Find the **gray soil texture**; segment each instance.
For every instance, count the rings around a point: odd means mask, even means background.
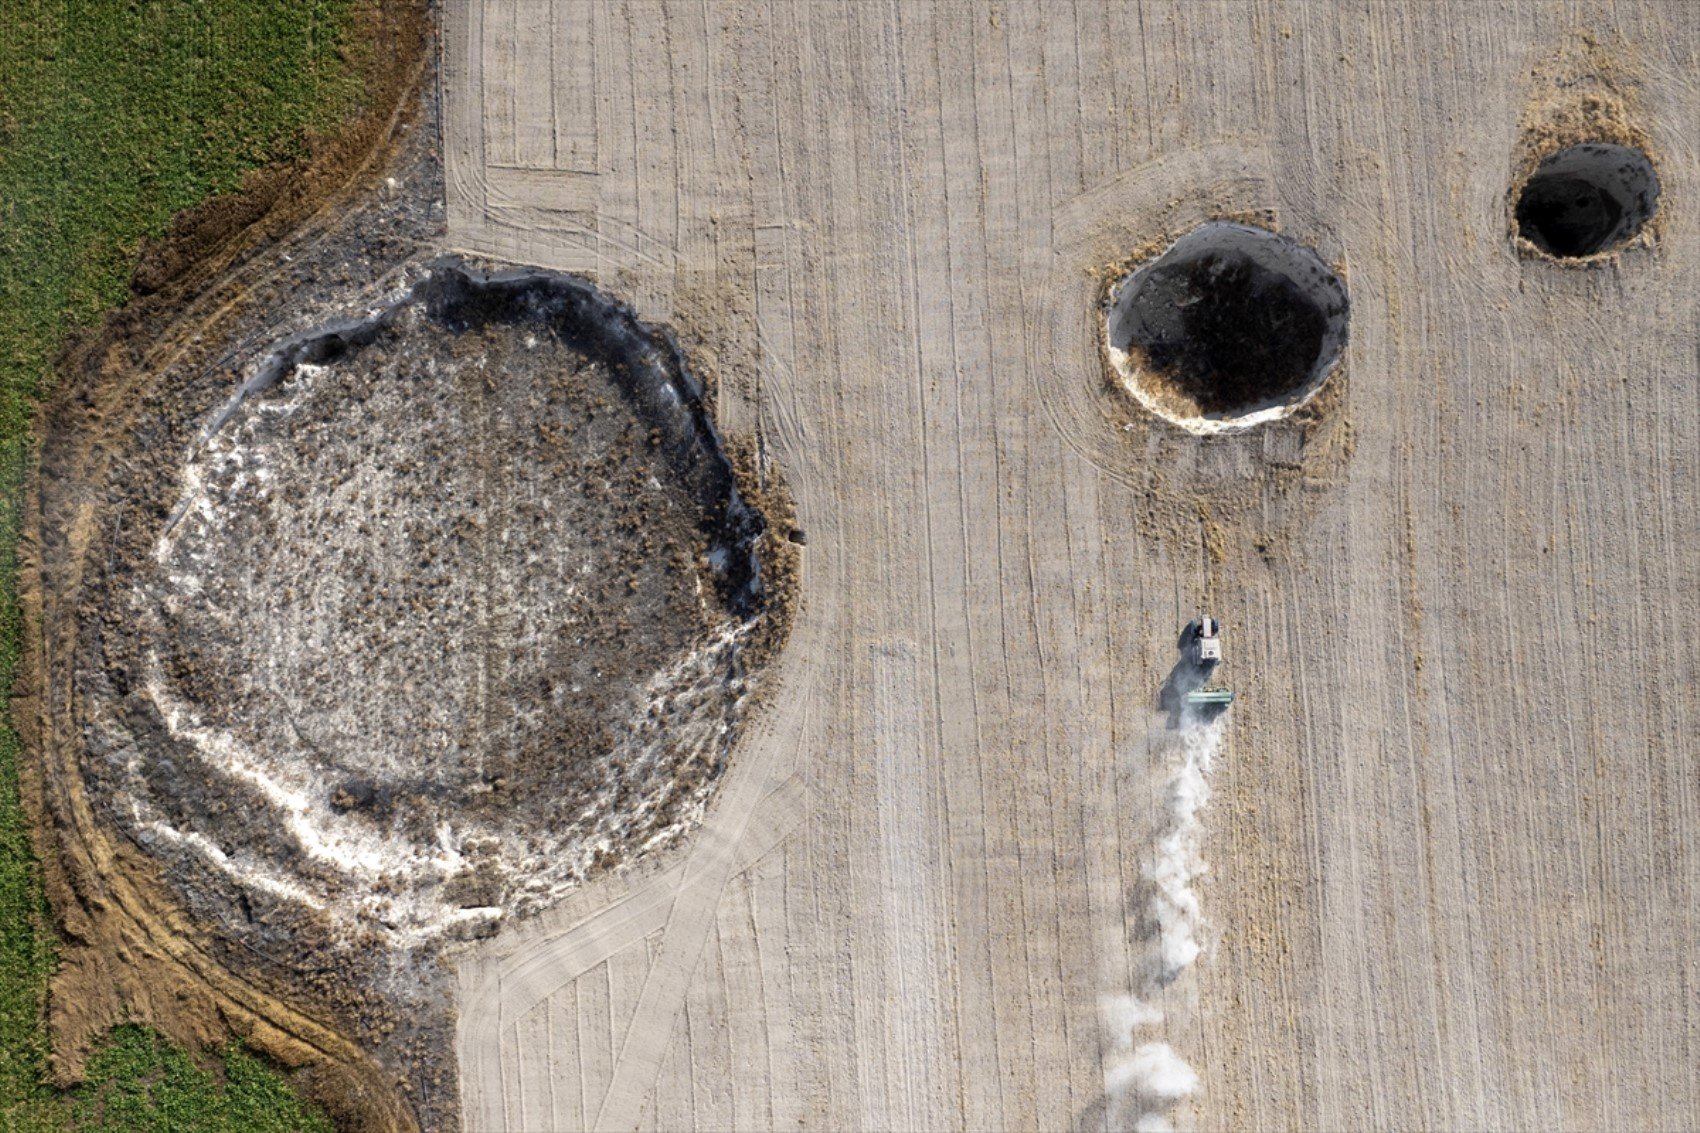
[[[417,142],[405,149],[388,184],[256,267],[238,319],[186,344],[174,364],[138,380],[134,398],[111,420],[67,412],[43,462],[49,515],[84,507],[94,523],[76,615],[73,685],[82,786],[95,812],[147,855],[229,970],[348,1033],[393,1074],[426,1128],[457,1121],[442,950],[547,907],[582,882],[670,846],[698,820],[723,769],[749,695],[769,595],[754,552],[766,522],[742,496],[700,384],[669,334],[578,277],[528,269],[493,272],[440,256],[437,157]],[[90,481],[73,459],[87,450],[105,470]]]
[[[137,643],[124,657],[133,715],[160,744],[156,757],[136,759],[124,744],[101,776],[120,818],[143,842],[171,847],[239,884],[410,943],[446,932],[474,932],[510,911],[537,908],[602,865],[669,834],[718,771],[743,692],[734,601],[749,605],[753,574],[730,577],[740,548],[715,542],[711,523],[725,514],[730,475],[687,414],[673,422],[639,408],[624,357],[571,338],[536,302],[571,283],[539,275],[505,293],[475,292],[469,274],[445,263],[381,317],[306,336],[273,353],[186,461],[178,498],[146,564],[112,600]],[[622,318],[605,300],[581,318]]]

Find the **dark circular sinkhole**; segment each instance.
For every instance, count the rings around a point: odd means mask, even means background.
[[[1660,189],[1656,173],[1647,156],[1635,148],[1605,143],[1586,143],[1567,147],[1545,158],[1523,184],[1516,201],[1515,212],[1518,234],[1541,251],[1562,259],[1582,258],[1616,247],[1634,237],[1654,214]]]
[[[137,471],[107,497],[101,597],[85,628],[76,695],[89,746],[83,757],[88,792],[198,914],[264,958],[390,944],[398,953],[480,935],[503,919],[545,908],[594,873],[678,839],[705,807],[739,732],[755,651],[746,644],[768,603],[757,554],[767,522],[743,495],[699,382],[673,338],[584,280],[530,268],[483,273],[453,259],[411,271],[419,282],[370,314],[287,336],[243,366],[241,386],[228,390],[223,365],[128,435]],[[240,898],[283,913],[252,928],[218,919]],[[348,959],[360,979],[390,978]]]
[[[1196,433],[1248,427],[1289,414],[1321,387],[1347,341],[1349,302],[1344,283],[1313,250],[1265,229],[1235,222],[1211,221],[1200,226],[1117,284],[1110,297],[1105,323],[1112,363],[1131,391],[1148,409]]]

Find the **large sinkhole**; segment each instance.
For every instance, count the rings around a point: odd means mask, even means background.
[[[488,276],[450,261],[431,265],[402,297],[370,317],[285,338],[246,366],[239,390],[218,409],[154,422],[177,433],[137,440],[160,470],[120,502],[94,649],[79,678],[89,721],[88,785],[196,910],[249,910],[229,931],[270,956],[326,935],[381,937],[402,947],[484,930],[501,917],[547,905],[591,872],[669,842],[700,812],[730,749],[746,694],[748,632],[765,603],[755,550],[764,521],[742,497],[696,381],[672,341],[585,282],[528,269]]]
[[[1586,143],[1566,147],[1545,158],[1523,184],[1516,197],[1515,217],[1518,234],[1541,251],[1560,259],[1584,258],[1616,247],[1633,238],[1654,214],[1660,190],[1657,174],[1648,158],[1640,150],[1616,144]]]
[[[1104,315],[1110,361],[1124,385],[1147,409],[1195,433],[1241,430],[1292,413],[1318,390],[1339,359],[1346,341],[1349,303],[1345,284],[1312,250],[1272,231],[1240,223],[1216,221],[1201,225],[1113,286]]]

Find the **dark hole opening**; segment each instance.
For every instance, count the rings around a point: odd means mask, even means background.
[[[1526,181],[1516,201],[1518,232],[1537,248],[1559,258],[1582,258],[1621,244],[1636,235],[1653,214],[1659,193],[1659,181],[1648,158],[1637,149],[1602,143],[1588,143],[1568,147],[1546,158]]]
[[[1142,357],[1143,364],[1197,404],[1205,415],[1245,412],[1308,392],[1338,357],[1346,338],[1348,303],[1344,284],[1312,250],[1267,230],[1230,222],[1210,222],[1196,229],[1131,277],[1110,313],[1110,341],[1119,349]]]

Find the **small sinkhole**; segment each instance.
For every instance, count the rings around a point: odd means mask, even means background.
[[[1617,247],[1635,236],[1654,214],[1660,190],[1657,176],[1647,155],[1631,147],[1602,143],[1586,143],[1569,146],[1545,158],[1523,184],[1516,201],[1515,216],[1519,235],[1540,250],[1560,259],[1582,258]]]
[[[1269,230],[1236,222],[1212,221],[1199,226],[1116,284],[1109,297],[1105,328],[1112,365],[1129,389],[1146,408],[1194,433],[1242,430],[1286,415],[1301,406],[1320,388],[1342,353],[1347,338],[1349,303],[1344,283],[1312,249]]]

